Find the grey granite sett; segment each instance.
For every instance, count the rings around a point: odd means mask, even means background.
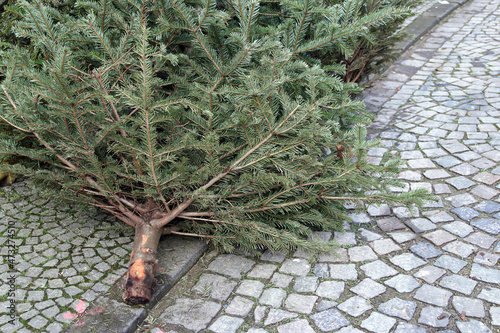
[[[223,275],[227,275],[233,278],[238,279],[242,279],[242,273],[246,273],[252,268],[255,263],[254,261],[243,257],[231,254],[223,254],[218,256],[212,261],[208,267],[208,269],[212,271]]]
[[[353,232],[334,232],[334,237],[333,241],[339,244],[340,245],[356,245],[355,233]]]
[[[360,238],[364,241],[368,242],[372,242],[379,239],[383,238],[383,236],[373,231],[362,228],[360,230],[359,228],[360,234]]]
[[[500,284],[500,270],[497,269],[484,267],[476,263],[473,263],[472,266],[470,273],[471,278],[489,283]]]
[[[319,297],[323,297],[335,300],[339,298],[343,293],[344,292],[345,284],[344,282],[336,281],[322,281],[316,290],[315,294],[319,296]]]
[[[478,181],[484,183],[488,185],[492,185],[498,181],[500,180],[500,176],[492,174],[493,173],[487,172],[481,172],[473,177],[473,180]]]
[[[311,270],[311,266],[307,260],[302,258],[292,258],[290,259],[286,259],[284,263],[281,266],[279,270],[282,273],[295,275],[299,276],[303,276],[307,275],[310,271]]]
[[[328,264],[326,263],[317,263],[313,268],[313,274],[318,277],[330,277],[329,268]]]
[[[452,299],[452,304],[455,310],[460,314],[465,313],[465,317],[472,317],[483,318],[485,317],[485,313],[483,301],[475,298],[468,298],[455,295]]]
[[[481,291],[478,295],[477,298],[482,299],[495,304],[500,305],[500,289],[487,286],[484,286]]]
[[[390,237],[394,239],[396,242],[400,243],[404,243],[406,242],[414,239],[418,236],[414,233],[410,231],[400,231],[398,232],[394,232],[388,233]]]
[[[338,305],[338,302],[327,300],[321,300],[318,304],[315,310],[316,312],[320,312],[325,310],[330,309]]]
[[[470,320],[467,322],[457,322],[456,324],[458,328],[460,333],[492,333],[494,332],[483,323],[479,321],[475,320]]]
[[[219,311],[221,307],[221,304],[203,299],[196,299],[180,298],[175,300],[174,304],[166,309],[159,317],[159,322],[167,323],[177,325],[181,325],[190,330],[199,331],[207,328],[208,325]],[[191,318],[188,320],[185,318]]]
[[[284,261],[286,257],[287,254],[285,252],[277,251],[273,252],[269,250],[267,250],[261,255],[260,259],[264,261],[268,261],[280,263]]]
[[[436,225],[426,218],[415,218],[417,219],[412,219],[405,221],[405,224],[416,233],[423,233],[427,231],[433,230],[437,228]]]
[[[295,294],[290,294],[286,299],[284,303],[285,308],[290,311],[302,313],[307,314],[311,313],[318,297],[316,296],[305,295]]]
[[[330,276],[332,279],[345,280],[357,280],[358,276],[358,275],[355,264],[330,264]]]
[[[472,181],[467,178],[462,176],[457,176],[459,177],[450,178],[445,180],[445,182],[451,185],[457,189],[458,190],[460,190],[468,188],[472,186],[476,185],[476,183]]]
[[[449,289],[457,291],[466,295],[471,295],[475,288],[478,283],[471,279],[467,278],[463,276],[454,274],[450,276],[446,276],[441,279],[439,286]]]
[[[234,315],[241,317],[246,317],[254,305],[254,302],[250,299],[239,296],[236,296],[228,305],[225,310],[225,312],[229,314]]]
[[[448,232],[441,229],[437,230],[423,235],[424,236],[422,237],[430,241],[434,244],[438,246],[440,246],[444,244],[452,241],[456,239],[457,238]]]
[[[465,237],[475,230],[474,229],[469,225],[463,222],[457,221],[456,221],[443,225],[443,227],[442,228],[460,237]]]
[[[397,297],[395,297],[386,302],[379,305],[377,310],[384,314],[388,315],[392,317],[397,317],[409,321],[412,319],[417,307],[417,303],[415,302],[403,300]]]
[[[474,246],[457,240],[444,246],[443,249],[446,251],[450,252],[459,256],[463,258],[465,258],[469,257],[472,253],[476,251],[478,249]]]
[[[380,260],[377,260],[360,266],[360,268],[366,275],[372,279],[377,280],[386,277],[392,276],[398,274],[398,272],[397,271]]]
[[[421,172],[417,171],[409,170],[404,170],[399,173],[398,179],[402,179],[412,181],[420,181],[422,178]]]
[[[48,322],[48,320],[43,317],[39,315],[35,316],[35,317],[28,321],[28,325],[37,330],[41,330]]]
[[[338,305],[337,308],[342,311],[345,312],[351,316],[355,317],[359,317],[360,316],[364,313],[372,308],[372,307],[368,301],[364,298],[359,296],[353,296],[345,301]]]
[[[345,318],[345,317],[338,309],[332,308],[333,309],[326,310],[315,314],[310,317],[313,321],[316,327],[323,332],[329,332],[335,330],[337,330],[350,324],[349,320]],[[295,331],[298,332],[303,332],[301,331]]]
[[[500,162],[500,151],[496,150],[492,150],[490,151],[482,154],[482,155],[487,158],[491,159],[496,162]]]
[[[399,323],[396,329],[393,333],[427,333],[427,329],[423,327],[419,327],[419,326],[403,322]]]
[[[434,265],[443,268],[447,269],[453,272],[453,273],[457,273],[468,264],[463,260],[459,259],[445,254],[438,258],[434,263]]]
[[[224,315],[222,316],[217,318],[217,319],[208,329],[211,331],[219,333],[235,333],[238,329],[243,323],[244,319]]]
[[[403,274],[398,274],[398,275],[387,280],[384,283],[389,286],[395,289],[400,293],[406,293],[411,292],[420,286],[419,282],[416,279],[411,276]]]
[[[436,287],[426,284],[425,284],[419,289],[418,289],[414,296],[414,298],[423,302],[438,306],[445,307],[447,306],[449,299],[452,295],[451,292],[441,288]]]
[[[366,213],[351,213],[349,215],[353,223],[358,224],[370,223],[372,220],[372,218]]]
[[[490,307],[490,310],[489,310],[491,318],[492,318],[492,325],[496,326],[500,326],[500,307]]]
[[[489,249],[493,243],[497,240],[496,238],[480,232],[476,232],[463,239],[466,241],[476,245],[485,249]]]
[[[500,193],[499,191],[485,185],[478,185],[471,190],[471,193],[475,195],[484,199],[489,200],[493,198]]]
[[[425,201],[425,199],[422,207],[427,208],[443,208],[444,206],[444,205],[440,196],[438,196],[437,199],[437,201],[433,200],[429,200]]]
[[[306,333],[315,333],[314,329],[311,327],[306,319],[299,319],[299,320],[278,326],[277,329],[278,333],[293,333],[297,332]]]
[[[302,276],[296,278],[293,288],[296,292],[303,292],[305,293],[310,292],[314,292],[316,289],[318,285],[318,278],[315,276]]]
[[[414,276],[423,280],[429,284],[432,284],[443,275],[447,272],[444,269],[438,268],[434,266],[430,265],[429,265],[422,268],[415,273]]]
[[[381,230],[385,231],[390,231],[402,229],[406,228],[406,227],[398,218],[394,217],[387,217],[389,218],[385,218],[377,220],[377,224]]]
[[[387,238],[383,239],[380,239],[373,241],[370,245],[373,249],[378,255],[384,255],[395,251],[399,251],[403,249],[398,245],[391,239]]]
[[[264,305],[268,305],[272,307],[279,308],[281,305],[283,300],[286,296],[286,291],[282,289],[276,288],[270,288],[265,290],[262,294],[259,299],[259,303]]]
[[[469,176],[475,174],[480,171],[480,170],[472,165],[467,163],[462,163],[464,164],[457,165],[451,168],[450,170],[463,176]],[[461,177],[456,177],[459,178]]]
[[[448,194],[452,192],[447,184],[433,184],[434,192],[434,194]],[[433,222],[435,222],[434,220]]]
[[[500,211],[500,204],[492,201],[484,201],[474,206],[474,209],[483,212],[487,214],[492,214],[496,213]]]
[[[441,308],[437,307],[429,306],[421,309],[419,320],[418,318],[418,323],[427,325],[433,327],[447,327],[449,323],[450,313],[446,312]]]
[[[354,287],[350,289],[353,292],[365,298],[372,298],[379,295],[384,293],[386,291],[386,287],[379,283],[369,278],[366,278],[363,280],[358,284]]]
[[[261,323],[266,314],[266,312],[268,309],[268,307],[260,305],[257,305],[254,311],[254,322],[257,324]]]
[[[446,156],[445,156],[434,159],[435,162],[439,165],[444,168],[448,168],[452,167],[461,163],[462,162],[458,159],[452,156],[448,156],[450,155]]]
[[[237,283],[219,275],[203,273],[197,283],[192,290],[199,294],[210,296],[210,297],[219,301],[225,301],[229,297]]]
[[[476,218],[480,216],[480,213],[473,209],[468,207],[458,207],[453,209],[452,208],[451,212],[458,216],[461,220],[469,221]]]
[[[475,262],[482,265],[491,266],[495,266],[500,258],[500,255],[490,253],[481,251],[481,252],[476,253],[478,254],[474,257],[474,262]]]
[[[348,254],[351,262],[360,262],[374,260],[378,259],[378,257],[369,246],[365,245],[363,246],[356,246],[348,249]]]
[[[414,169],[418,169],[429,168],[429,169],[434,168],[436,167],[434,163],[428,158],[421,158],[419,159],[411,159],[407,161],[408,164],[410,168]]]
[[[419,217],[419,208],[414,206],[409,208],[407,207],[394,207],[393,210],[394,215],[399,219],[403,219],[415,217]]]
[[[258,264],[254,266],[254,268],[249,272],[248,273],[247,277],[257,278],[270,279],[277,267],[277,266],[273,264]]]
[[[444,200],[450,201],[451,204],[455,207],[460,207],[465,206],[476,203],[477,201],[473,196],[468,193],[463,193],[461,194],[460,194],[448,197]]]
[[[482,218],[472,222],[471,225],[477,228],[494,235],[498,235],[500,232],[500,220],[495,218]]]
[[[258,298],[261,295],[264,288],[264,284],[262,282],[255,280],[243,280],[236,290],[235,293],[246,296]]]
[[[422,266],[426,264],[427,263],[414,255],[409,253],[404,253],[390,258],[391,263],[400,267],[406,271],[410,271],[418,267]]]
[[[391,329],[396,323],[396,319],[381,314],[377,312],[372,312],[368,318],[362,321],[360,326],[372,332],[377,333],[388,333]]]
[[[439,169],[430,169],[432,170],[427,170],[424,172],[424,176],[429,179],[439,179],[451,177],[451,175],[447,172],[445,170]]]
[[[271,325],[282,321],[288,319],[295,318],[299,315],[296,313],[294,313],[287,311],[279,309],[270,309],[269,313],[264,323],[265,326]]]
[[[318,261],[323,262],[348,262],[348,258],[347,249],[343,248],[338,248],[333,251],[333,253],[320,253]]]
[[[289,275],[278,273],[274,273],[272,279],[271,278],[271,283],[275,286],[281,288],[286,288],[292,281],[293,277]]]
[[[388,204],[372,204],[372,205],[368,205],[367,210],[367,211],[370,216],[384,216],[391,215],[391,210]]]
[[[442,254],[443,253],[442,251],[431,244],[426,242],[421,241],[411,246],[410,247],[410,251],[422,258],[424,259],[428,259],[436,257]]]

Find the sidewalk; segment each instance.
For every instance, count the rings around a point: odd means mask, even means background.
[[[481,0],[471,0],[455,12],[388,69],[387,75],[363,95],[368,107],[378,115],[370,133],[381,138],[385,148],[369,151],[372,162],[377,163],[386,150],[400,155],[407,165],[401,180],[407,185],[401,189],[425,187],[441,198],[440,202],[410,211],[402,207],[369,207],[365,214],[353,214],[352,229],[342,233],[319,233],[320,238],[335,240],[343,245],[339,258],[324,255],[313,259],[303,252],[276,254],[264,253],[261,257],[206,253],[187,275],[182,278],[205,251],[203,244],[195,239],[171,238],[161,244],[161,269],[152,309],[127,306],[119,301],[120,277],[125,273],[134,230],[106,220],[107,216],[87,212],[77,213],[70,207],[58,207],[30,192],[23,182],[9,188],[0,188],[0,220],[13,223],[16,232],[17,259],[16,300],[20,320],[15,326],[8,324],[8,284],[0,286],[0,332],[180,332],[299,332],[440,332],[500,332],[500,244],[497,237],[500,232],[500,133],[500,5]],[[463,1],[435,1],[425,18],[413,21],[407,28],[422,34]],[[3,245],[0,279],[5,283],[10,275]],[[0,226],[0,245],[7,243],[6,222]],[[406,50],[410,44],[406,41],[401,47]],[[64,330],[64,322],[73,324]]]

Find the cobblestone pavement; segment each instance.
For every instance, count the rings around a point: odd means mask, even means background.
[[[68,206],[56,206],[47,199],[43,199],[23,182],[16,182],[13,186],[0,188],[0,255],[0,279],[2,283],[0,287],[0,332],[6,333],[11,332],[45,332],[54,333],[61,332],[65,323],[72,322],[99,295],[108,291],[112,284],[125,273],[132,244],[134,231],[120,223],[112,223],[109,216],[90,212],[79,212]],[[17,253],[14,257],[15,270],[10,269],[7,256],[11,240]],[[10,323],[9,308],[11,298],[15,301],[18,314],[14,325]],[[9,283],[14,276],[15,283],[13,289]],[[14,297],[9,296],[11,288],[14,292]]]
[[[379,112],[371,131],[380,137],[384,148],[372,149],[369,153],[372,163],[379,163],[382,155],[387,152],[400,155],[406,166],[400,177],[404,185],[395,192],[424,187],[441,198],[420,208],[392,207],[385,205],[368,207],[364,213],[352,213],[351,229],[341,233],[318,233],[319,237],[342,244],[337,257],[326,255],[312,257],[303,252],[273,254],[266,252],[259,256],[239,254],[217,254],[199,269],[198,278],[160,302],[139,332],[197,332],[201,331],[262,333],[357,332],[453,332],[500,332],[500,244],[498,237],[500,228],[500,2],[487,0],[475,0],[465,5],[435,29],[390,69],[386,78],[378,82],[368,93],[370,107]]]

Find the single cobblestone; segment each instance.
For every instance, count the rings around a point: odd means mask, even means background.
[[[444,269],[438,268],[434,266],[429,265],[422,268],[417,272],[415,273],[415,277],[422,279],[429,284],[432,284],[447,272]]]
[[[345,326],[349,325],[350,322],[342,314],[339,310],[335,309],[330,309],[325,311],[319,312],[311,316],[311,318],[316,326],[323,332],[327,332],[331,331],[336,330]]]
[[[367,279],[362,280],[359,284],[349,290],[365,298],[369,299],[377,296],[384,293],[386,291],[386,287],[381,284],[376,282],[369,278],[365,278]]]
[[[422,309],[420,316],[418,320],[418,323],[427,325],[433,327],[447,327],[449,323],[450,313],[449,313],[438,307],[429,306]]]
[[[389,286],[395,289],[400,293],[406,293],[411,292],[420,286],[420,285],[416,279],[415,279],[411,276],[403,274],[399,274],[387,280],[384,283]]]
[[[376,312],[372,312],[370,316],[366,319],[362,321],[360,326],[372,332],[379,333],[388,333],[395,324],[396,320],[390,317],[381,314]]]
[[[467,317],[471,317],[484,318],[485,316],[484,305],[482,301],[477,299],[458,296],[453,296],[452,304],[457,313],[461,314],[464,313]]]
[[[414,298],[423,302],[438,306],[444,307],[447,306],[449,298],[452,296],[452,293],[446,290],[425,284],[419,289],[418,289],[414,296]]]
[[[282,321],[288,319],[295,318],[299,315],[298,314],[278,309],[271,309],[264,323],[265,326],[271,325]]]
[[[379,305],[378,310],[384,314],[388,315],[392,317],[397,317],[409,321],[412,319],[417,307],[417,303],[415,302],[402,300],[402,299],[396,297],[388,301]]]
[[[456,275],[446,276],[441,279],[439,286],[449,289],[454,290],[466,295],[470,295],[473,291],[477,284],[477,282],[471,279],[469,279],[460,275]]]

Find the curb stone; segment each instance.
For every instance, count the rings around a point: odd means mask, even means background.
[[[189,270],[205,252],[208,248],[202,241],[190,238],[174,237],[169,237],[160,242],[158,254],[159,266],[167,269],[168,273],[162,272],[156,276],[157,284],[153,291],[152,301],[144,306],[130,306],[124,303],[121,298],[124,276],[118,280],[107,294],[101,296],[80,316],[80,320],[75,321],[62,332],[65,333],[86,333],[90,332],[103,333],[115,332],[120,333],[133,333],[147,316],[148,313],[158,302]],[[417,17],[407,26],[403,30],[411,35],[395,46],[396,53],[400,55],[406,51],[431,29],[450,14],[470,0],[449,0],[447,1],[439,1]],[[389,99],[391,96],[384,96],[383,99]],[[366,106],[370,110],[370,105]],[[99,309],[104,309],[101,313]],[[383,71],[387,69],[390,64]]]
[[[148,310],[152,309],[167,293],[194,265],[209,247],[199,239],[184,237],[170,236],[164,238],[160,241],[157,258],[159,270],[155,276],[156,285],[153,289],[151,302],[143,306],[131,306],[124,303],[121,297],[125,276],[116,281],[109,292],[98,297],[94,303],[75,321],[62,332],[65,333],[108,333],[112,332],[123,333],[134,332],[147,316]]]
[[[470,0],[449,0],[447,1],[439,1],[426,11],[420,15],[403,30],[410,35],[410,36],[396,45],[395,48],[399,54],[403,53],[420,39],[424,35],[428,32],[437,24],[458,8]]]

